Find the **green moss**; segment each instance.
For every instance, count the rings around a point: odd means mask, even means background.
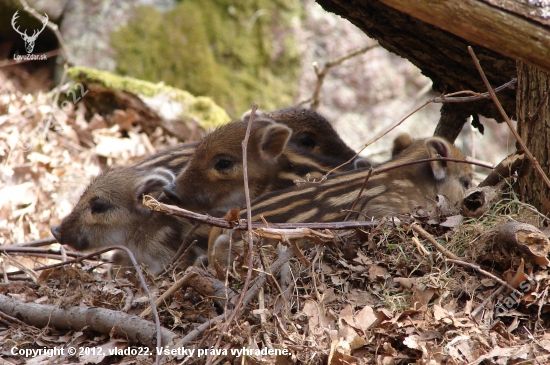
[[[298,15],[299,4],[291,1],[248,0],[237,3],[226,0],[208,0],[198,1],[183,0],[172,11],[162,14],[152,7],[139,7],[127,25],[112,35],[111,43],[116,52],[117,72],[156,82],[161,81],[179,88],[187,90],[196,95],[207,95],[235,116],[250,108],[250,102],[256,103],[263,109],[273,109],[291,104],[299,68],[299,57],[289,28],[293,17]]]
[[[196,119],[203,128],[207,129],[227,123],[230,119],[226,112],[211,99],[207,97],[195,97],[188,92],[173,87],[160,84],[156,84],[126,76],[120,76],[104,71],[83,67],[73,67],[68,69],[68,74],[75,82],[90,83],[97,83],[108,88],[119,91],[124,91],[151,98],[160,94],[166,94],[170,99],[180,103],[183,110],[181,117],[185,119]]]

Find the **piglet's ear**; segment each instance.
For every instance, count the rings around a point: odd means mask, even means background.
[[[410,146],[412,145],[413,141],[411,137],[408,133],[402,133],[395,138],[393,142],[392,153],[392,158],[396,157],[398,155]]]
[[[292,132],[291,129],[281,124],[274,124],[264,129],[263,134],[261,141],[260,148],[260,155],[262,160],[269,160],[277,158],[282,152],[286,146],[286,144],[289,139]]]
[[[170,184],[174,181],[176,177],[173,172],[167,169],[163,168],[156,168],[152,170],[138,182],[135,192],[135,197],[139,204],[141,204],[143,195],[150,195],[157,199],[163,192],[163,187]]]
[[[428,152],[429,158],[433,158],[442,157],[447,158],[451,157],[451,153],[449,143],[442,139],[434,137],[427,140],[426,143],[426,147]],[[435,180],[442,180],[446,178],[448,174],[448,165],[447,161],[431,161],[430,163],[434,176]]]

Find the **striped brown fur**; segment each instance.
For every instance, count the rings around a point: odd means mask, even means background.
[[[352,214],[352,219],[362,220],[410,212],[416,207],[434,208],[436,195],[443,195],[453,203],[457,203],[472,184],[472,169],[469,164],[443,161],[433,161],[399,167],[371,175],[354,208],[359,213]],[[321,222],[342,221],[348,213],[341,210],[349,210],[358,196],[368,174],[368,169],[360,169],[332,176],[326,181],[319,185],[306,184],[297,188],[269,193],[253,201],[251,208],[254,221],[260,221],[262,217],[269,223],[302,222]],[[465,160],[463,153],[457,148],[441,138],[434,137],[407,143],[408,147],[401,151],[391,160],[379,166],[377,170],[398,166],[408,162],[437,157],[438,156]],[[212,229],[209,245],[209,260],[226,261],[228,236],[219,229]],[[246,212],[241,212],[241,217],[246,218]]]

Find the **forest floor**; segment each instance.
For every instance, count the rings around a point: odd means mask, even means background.
[[[256,266],[242,311],[230,323],[227,318],[244,286],[247,265],[238,260],[220,282],[205,268],[174,270],[163,276],[144,275],[151,294],[156,298],[175,288],[157,307],[164,338],[185,344],[186,352],[170,347],[161,349],[167,363],[204,364],[209,357],[214,363],[281,364],[539,364],[550,363],[548,284],[550,277],[546,260],[503,244],[501,227],[514,220],[538,228],[545,237],[549,235],[548,219],[507,191],[488,212],[479,218],[426,219],[416,213],[369,228],[339,232],[340,238],[319,244],[304,253],[310,264],[290,259],[290,280],[282,283],[271,271],[279,255],[264,247],[255,250]],[[133,164],[150,153],[181,143],[160,129],[147,134],[129,120],[130,110],[116,112],[108,119],[98,115],[88,116],[85,103],[66,104],[64,110],[52,108],[52,92],[33,96],[19,92],[15,84],[5,78],[0,81],[0,262],[0,362],[17,364],[88,363],[144,364],[153,362],[157,353],[153,315],[138,316],[149,307],[149,297],[133,277],[112,279],[106,258],[89,258],[78,263],[65,262],[80,255],[58,244],[13,245],[52,237],[49,229],[69,213],[85,185],[106,166]],[[227,288],[225,296],[216,296],[196,282],[198,277]],[[430,242],[431,237],[447,249],[444,253]],[[63,263],[58,267],[43,269],[53,263]],[[420,225],[428,235],[417,233]],[[548,248],[544,240],[535,244]],[[45,118],[54,111],[55,119]],[[517,290],[512,291],[503,281]]]

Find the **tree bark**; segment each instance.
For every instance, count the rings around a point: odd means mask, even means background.
[[[518,119],[517,129],[527,147],[535,157],[544,171],[548,176],[550,169],[549,163],[550,137],[550,108],[548,98],[548,93],[550,89],[550,75],[533,67],[518,62],[518,86],[517,97]],[[519,193],[525,200],[533,205],[544,214],[550,213],[549,190],[538,173],[533,169],[531,164],[527,163],[520,174],[519,185]]]
[[[532,1],[523,3],[516,0],[429,0],[419,1],[397,0],[380,0],[384,3],[402,12],[459,36],[468,41],[490,49],[510,58],[516,59],[550,73],[550,8],[544,6],[544,3]]]

